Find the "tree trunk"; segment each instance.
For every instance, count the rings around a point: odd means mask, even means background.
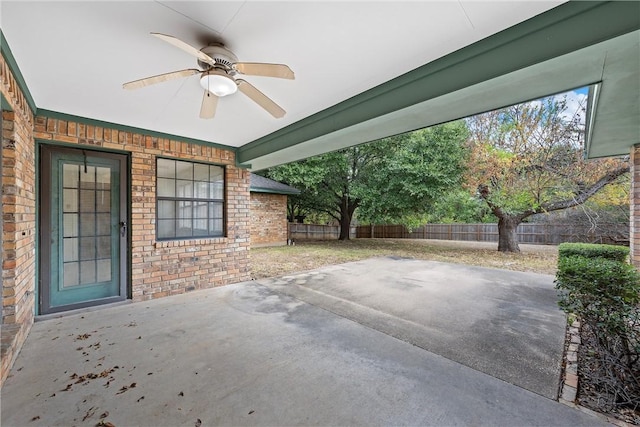
[[[341,215],[340,224],[340,233],[339,240],[343,241],[346,240],[350,240],[350,230],[351,216],[347,214],[349,213],[344,211]]]
[[[498,251],[503,252],[520,252],[517,233],[516,231],[518,226],[522,220],[519,216],[499,216],[498,224],[499,240]]]

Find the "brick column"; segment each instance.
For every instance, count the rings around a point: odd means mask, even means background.
[[[631,148],[631,178],[630,205],[630,252],[631,261],[636,267],[640,267],[640,145],[636,145]]]

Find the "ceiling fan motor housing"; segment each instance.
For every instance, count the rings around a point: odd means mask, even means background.
[[[204,47],[201,51],[216,61],[216,68],[218,65],[228,71],[233,71],[233,64],[237,63],[238,59],[234,53],[227,49],[221,44],[215,44]],[[198,63],[201,68],[206,70],[212,68],[210,64],[198,60]]]

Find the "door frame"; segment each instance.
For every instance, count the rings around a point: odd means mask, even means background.
[[[130,298],[130,258],[130,253],[129,249],[131,232],[130,222],[131,216],[129,198],[129,176],[130,154],[126,152],[106,151],[80,146],[74,146],[39,143],[39,166],[38,171],[40,179],[38,193],[39,202],[38,217],[39,229],[38,238],[38,271],[39,275],[38,286],[38,303],[37,311],[39,315],[56,313],[122,301]],[[92,157],[108,158],[119,162],[120,172],[119,192],[120,196],[120,208],[119,217],[127,223],[125,235],[120,237],[119,242],[120,257],[119,264],[119,295],[95,300],[89,300],[57,307],[49,307],[51,279],[51,247],[49,243],[51,231],[50,224],[51,198],[47,192],[52,185],[46,182],[52,174],[52,156],[53,152],[65,154],[80,155],[88,151]]]

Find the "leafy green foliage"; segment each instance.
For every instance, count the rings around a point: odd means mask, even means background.
[[[629,247],[599,244],[573,243],[563,243],[558,246],[559,255],[562,259],[566,257],[576,256],[580,256],[588,258],[603,258],[624,263],[627,259],[629,255]]]
[[[446,192],[433,200],[431,207],[423,223],[495,223],[496,219],[484,202],[479,198],[470,194],[463,189],[457,188]]]
[[[465,143],[468,136],[468,131],[463,121],[458,121],[382,140],[388,154],[378,159],[374,173],[368,176],[366,190],[360,193],[362,201],[359,217],[362,221],[368,221],[374,223],[399,223],[409,227],[423,224],[435,201],[449,190],[460,187],[467,154]]]
[[[449,189],[460,187],[466,154],[465,143],[468,133],[465,122],[460,121],[383,139],[375,142],[345,149],[270,169],[266,172],[266,176],[293,186],[301,190],[302,194],[290,198],[290,214],[303,216],[315,212],[322,212],[339,221],[343,229],[347,229],[357,208],[360,221],[403,223],[409,227],[420,225],[424,222],[434,200]]]

